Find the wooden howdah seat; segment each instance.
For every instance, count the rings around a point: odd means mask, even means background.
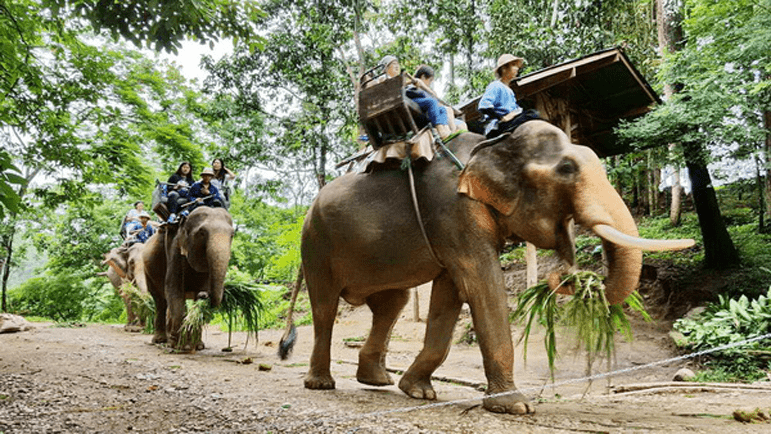
[[[405,95],[405,87],[409,82],[406,72],[394,77],[378,81],[378,78],[368,81],[362,80],[362,89],[359,95],[359,115],[360,121],[366,131],[371,145],[376,150],[388,142],[395,141],[404,141],[419,133],[428,123],[427,119],[417,104]]]

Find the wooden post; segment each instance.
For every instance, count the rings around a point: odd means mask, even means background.
[[[537,259],[536,248],[532,243],[526,242],[526,281],[527,289],[537,284],[538,277],[538,272]]]
[[[419,298],[418,287],[414,287],[412,291],[413,293],[413,298],[414,302],[413,305],[413,309],[414,321],[416,322],[420,322],[420,318],[419,311],[420,313],[419,302]]]

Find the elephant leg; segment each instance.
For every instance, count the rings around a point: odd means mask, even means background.
[[[133,325],[136,318],[135,314],[134,316],[131,300],[128,294],[122,291],[119,291],[122,299],[123,299],[127,314],[127,327]]]
[[[166,320],[167,314],[167,304],[164,296],[156,296],[157,293],[162,293],[162,288],[150,291],[155,302],[156,312],[154,323],[154,335],[151,343],[164,343],[168,341],[166,328],[167,324]]]
[[[360,351],[357,374],[357,379],[360,383],[377,386],[382,386],[394,384],[385,367],[385,359],[388,343],[392,329],[400,313],[409,300],[408,289],[393,289],[376,293],[367,297],[366,302],[373,314],[372,327],[369,336]]]
[[[448,273],[444,272],[433,282],[425,337],[424,342],[424,347],[399,382],[399,388],[408,395],[414,398],[436,400],[436,394],[431,384],[431,376],[445,359],[450,349],[454,326],[459,315],[462,305],[458,292]]]
[[[496,257],[493,268],[474,276],[466,276],[465,281],[468,285],[466,292],[483,359],[483,363],[488,384],[486,394],[491,395],[506,392],[510,394],[492,398],[484,398],[483,403],[484,408],[493,412],[516,414],[525,414],[534,413],[534,409],[525,396],[517,392],[513,379],[514,359],[513,346],[508,318],[508,309],[502,274]]]
[[[180,254],[174,254],[176,256],[167,269],[165,284],[165,296],[168,308],[167,329],[169,336],[169,343],[172,348],[178,349],[180,336],[180,331],[186,310],[184,288],[184,279],[183,275],[184,265]]]
[[[306,276],[307,285],[312,308],[314,333],[314,344],[310,360],[310,366],[304,381],[304,386],[309,389],[335,389],[335,382],[330,372],[330,356],[332,332],[337,312],[339,300],[339,291],[333,291],[321,293],[320,289],[327,289],[331,284],[319,285],[315,276]]]

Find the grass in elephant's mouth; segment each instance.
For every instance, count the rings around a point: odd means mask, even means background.
[[[194,345],[201,340],[202,329],[213,317],[213,311],[209,299],[199,299],[187,304],[187,313],[183,320],[180,332],[180,344],[183,346],[190,344]]]
[[[224,287],[222,303],[219,308],[212,308],[209,299],[201,299],[188,303],[187,313],[183,320],[180,332],[180,342],[183,346],[189,343],[196,343],[200,340],[202,327],[211,321],[217,312],[221,313],[226,317],[228,328],[228,348],[231,347],[232,332],[235,326],[241,324],[247,332],[253,335],[256,342],[260,318],[265,308],[261,297],[262,292],[259,286],[249,280],[248,276],[242,273],[229,272]]]
[[[517,307],[509,318],[513,322],[525,321],[525,328],[519,341],[524,341],[524,354],[525,360],[527,355],[527,345],[534,321],[542,324],[546,330],[544,340],[551,374],[553,379],[555,359],[557,355],[556,330],[558,325],[574,331],[578,345],[587,351],[587,368],[591,371],[591,366],[598,356],[605,356],[609,362],[614,354],[614,340],[616,332],[621,332],[629,341],[632,337],[631,326],[627,318],[622,305],[610,305],[605,296],[605,288],[602,276],[590,271],[581,271],[563,277],[561,285],[572,285],[575,291],[573,295],[568,296],[566,301],[558,304],[557,295],[545,281],[523,291],[517,298]],[[641,313],[646,320],[651,320],[644,308],[640,295],[635,291],[624,301],[630,308]]]

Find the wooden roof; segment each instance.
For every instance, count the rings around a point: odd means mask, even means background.
[[[511,85],[520,104],[525,108],[534,108],[540,111],[542,116],[566,130],[573,142],[590,147],[602,157],[629,152],[628,148],[618,143],[612,129],[623,119],[632,119],[647,113],[652,104],[661,102],[646,80],[632,64],[621,48],[612,48],[546,68],[515,79]],[[470,124],[480,116],[476,109],[480,96],[462,107]]]

